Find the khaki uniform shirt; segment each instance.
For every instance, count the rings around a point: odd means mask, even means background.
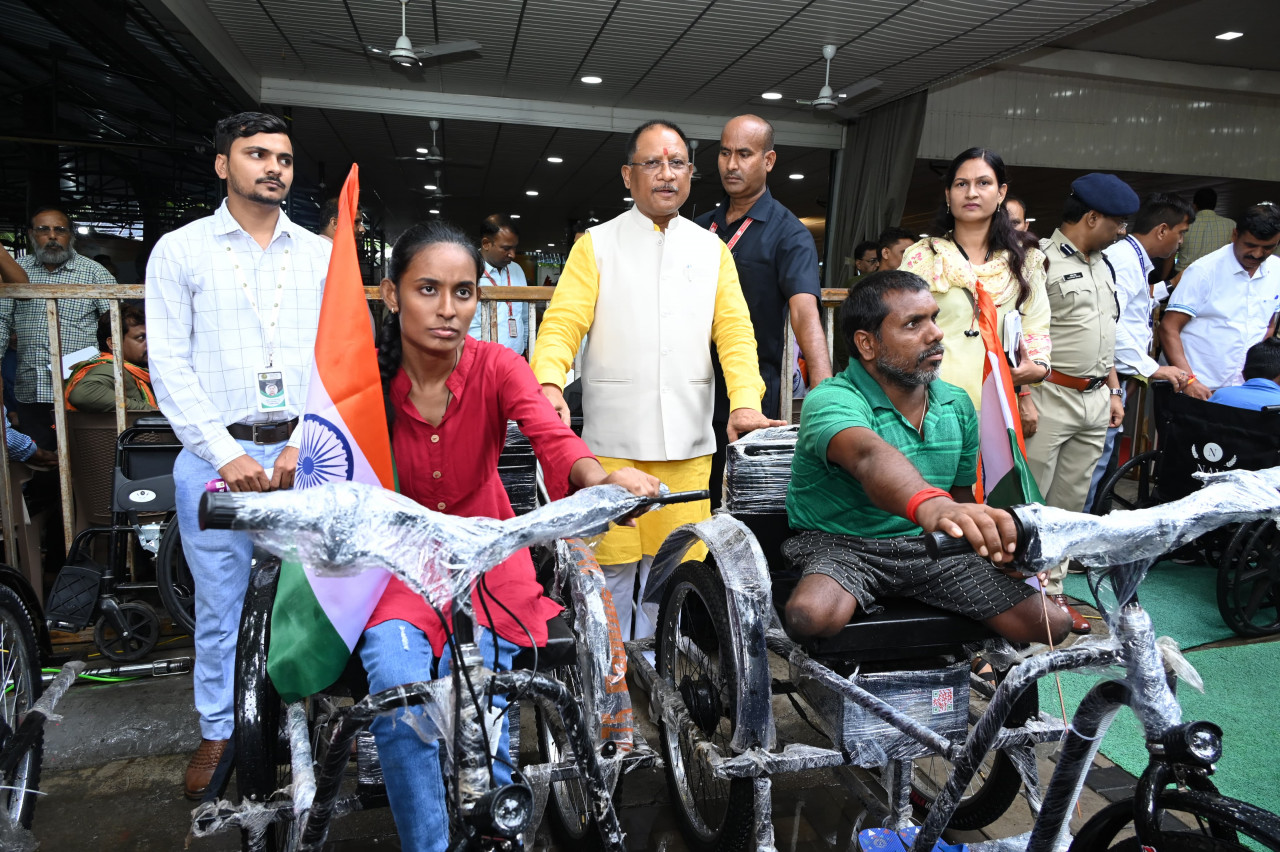
[[[1053,369],[1057,372],[1080,378],[1106,377],[1114,364],[1116,328],[1120,312],[1113,275],[1100,251],[1089,256],[1080,252],[1058,229],[1041,245],[1049,264],[1046,288],[1051,312],[1050,337],[1053,349]]]

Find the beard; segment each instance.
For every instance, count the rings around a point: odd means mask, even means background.
[[[911,388],[925,386],[939,378],[940,366],[924,366],[924,361],[928,358],[945,353],[945,347],[940,343],[922,352],[913,363],[907,363],[905,358],[901,360],[880,356],[874,362],[879,372],[889,381],[903,388]]]
[[[287,193],[287,186],[285,195],[277,198],[258,192],[256,181],[247,185],[243,184],[234,174],[228,172],[228,184],[229,190],[251,202],[275,207],[279,207]]]
[[[71,251],[70,245],[64,246],[59,243],[50,241],[41,246],[33,242],[31,247],[32,253],[40,264],[52,266],[58,266],[70,259]]]

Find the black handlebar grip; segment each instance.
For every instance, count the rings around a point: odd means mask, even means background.
[[[198,517],[199,525],[202,530],[213,529],[233,529],[242,503],[241,497],[237,494],[225,492],[206,492],[201,497],[198,509]]]
[[[933,561],[975,552],[966,538],[954,538],[942,532],[934,532],[923,535],[927,554]]]
[[[695,491],[674,492],[651,498],[646,498],[645,505],[664,505],[687,502],[694,502],[702,500],[708,500],[711,493],[707,490],[697,490]]]

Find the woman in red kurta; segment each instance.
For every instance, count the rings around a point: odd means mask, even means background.
[[[505,440],[508,420],[516,420],[542,465],[547,489],[554,500],[577,488],[608,482],[622,485],[637,494],[657,495],[658,480],[631,468],[607,475],[583,442],[559,420],[526,362],[505,347],[469,338],[466,333],[478,305],[476,284],[483,268],[480,254],[461,231],[445,223],[433,222],[414,226],[396,241],[381,289],[389,311],[379,344],[379,361],[401,492],[427,508],[449,514],[507,519],[514,515],[496,468]],[[402,847],[406,850],[447,850],[449,830],[436,739],[418,734],[436,730],[419,708],[399,711],[420,716],[416,721],[381,716],[371,725]],[[432,656],[440,657],[439,677],[447,675],[450,663],[442,623],[422,598],[393,578],[367,624],[361,655],[373,691],[431,678]],[[490,669],[508,669],[518,646],[546,642],[546,621],[561,608],[543,595],[527,550],[522,550],[491,570],[472,596],[477,643]],[[510,783],[505,719],[494,771],[497,784]]]

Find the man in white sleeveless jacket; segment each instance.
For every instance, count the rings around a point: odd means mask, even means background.
[[[574,245],[540,329],[532,366],[545,392],[566,423],[569,416],[562,394],[566,373],[585,335],[590,331],[583,362],[584,439],[608,472],[629,465],[654,475],[674,491],[706,489],[715,442],[711,423],[714,395],[710,345],[717,348],[730,399],[729,440],[767,425],[783,425],[760,414],[764,385],[760,377],[753,328],[731,254],[721,239],[678,214],[689,194],[691,170],[686,136],[673,123],[651,120],[631,134],[621,176],[636,205],[626,213],[591,229]],[[624,639],[653,635],[652,619],[632,604],[641,596],[653,555],[671,529],[709,517],[709,501],[670,506],[641,516],[635,528],[616,527],[596,549],[613,597]]]

